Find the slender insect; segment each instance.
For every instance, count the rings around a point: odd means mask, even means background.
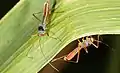
[[[87,47],[91,45],[92,45],[97,48],[99,47],[99,43],[102,43],[109,47],[109,46],[101,41],[99,41],[99,34],[98,36],[98,40],[96,40],[92,37],[86,37],[86,39],[82,38],[82,43],[78,38],[78,45],[73,51],[68,54],[58,58],[52,60],[52,62],[54,62],[60,59],[64,59],[62,60],[69,62],[78,63],[79,59],[80,52],[83,48],[87,54],[88,52]],[[75,56],[76,54],[77,56],[77,60],[75,61],[71,61]],[[93,42],[97,42],[97,45],[93,43]]]
[[[57,39],[61,41],[59,38],[50,36],[48,32],[49,30],[47,28],[48,23],[49,25],[51,12],[50,7],[50,0],[47,0],[44,4],[43,13],[42,20],[40,20],[37,16],[36,18],[35,14],[38,14],[42,12],[34,13],[33,15],[37,20],[41,21],[41,22],[38,27],[38,32],[37,36],[41,36],[39,37],[47,35],[48,36],[54,39]],[[50,63],[48,64],[57,71],[59,72],[60,71],[56,68]],[[44,54],[41,48],[41,51],[45,59],[46,61],[47,59]],[[36,36],[36,35],[35,34],[35,36]],[[40,43],[40,40],[39,41]],[[40,45],[40,47],[41,47],[41,46]]]
[[[42,12],[34,13],[33,15],[37,20],[41,21],[41,24],[39,24],[38,29],[38,36],[45,36],[47,34],[48,36],[48,32],[46,32],[46,25],[48,21],[47,21],[49,17],[50,13],[50,7],[49,2],[51,1],[47,0],[44,4],[43,12],[44,10],[43,14],[42,19],[42,21],[34,15],[37,14],[41,13]]]

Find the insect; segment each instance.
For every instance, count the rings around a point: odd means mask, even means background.
[[[49,6],[50,2],[51,1],[47,0],[44,4],[43,12],[44,10],[43,14],[42,19],[42,21],[34,15],[37,14],[41,13],[42,12],[34,13],[33,15],[37,20],[41,21],[41,24],[39,24],[38,29],[38,36],[45,36],[46,34],[49,35],[47,31],[46,33],[46,24],[49,22],[47,21],[50,15],[50,4]]]
[[[87,47],[91,45],[92,45],[97,48],[99,47],[99,43],[102,43],[109,47],[109,46],[101,41],[99,41],[99,34],[98,36],[98,40],[96,40],[92,37],[90,36],[88,37],[84,37],[87,39],[82,38],[82,43],[78,38],[77,42],[78,40],[78,45],[73,51],[68,54],[58,58],[52,60],[52,62],[54,62],[60,59],[64,59],[62,60],[69,62],[78,63],[79,59],[80,52],[83,48],[87,54],[88,52],[88,51]],[[75,61],[70,61],[76,56],[77,54],[77,60]],[[97,45],[93,43],[93,42],[97,42]]]
[[[51,12],[50,7],[50,0],[47,0],[44,4],[43,13],[42,20],[41,20],[37,17],[36,16],[35,14],[38,14],[42,12],[34,13],[33,16],[38,20],[42,22],[39,24],[38,29],[38,34],[32,36],[40,36],[41,37],[46,35],[50,37],[50,38],[57,39],[61,41],[59,38],[50,36],[48,32],[50,30],[48,29],[47,28],[48,23],[49,25]],[[48,63],[51,67],[57,71],[60,71],[58,69],[54,67],[51,63]],[[40,48],[43,55],[46,61],[47,61],[47,59],[44,54],[41,48]],[[40,43],[40,40],[39,41]]]

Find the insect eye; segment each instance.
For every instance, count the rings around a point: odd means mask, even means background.
[[[85,41],[87,37],[84,37],[84,39]]]
[[[89,35],[88,38],[91,38]]]
[[[43,27],[41,26],[39,26],[38,29],[40,31],[44,31]]]

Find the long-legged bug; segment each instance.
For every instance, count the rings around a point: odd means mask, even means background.
[[[88,52],[88,51],[87,47],[91,45],[92,45],[97,48],[99,47],[99,43],[103,43],[105,45],[110,48],[109,46],[101,41],[99,41],[99,36],[98,34],[98,38],[96,41],[93,37],[89,36],[91,37],[84,37],[87,39],[82,38],[82,43],[78,38],[78,45],[73,51],[68,54],[58,58],[52,60],[51,62],[54,62],[60,59],[64,59],[62,60],[69,62],[78,63],[79,59],[80,52],[83,48],[87,54]],[[77,56],[77,60],[75,61],[71,61],[75,56],[76,54]],[[97,45],[93,43],[96,42],[97,42]]]
[[[38,34],[36,35],[40,36],[43,36],[47,34],[48,35],[49,35],[47,31],[46,33],[47,28],[46,30],[46,24],[49,22],[47,21],[50,15],[50,4],[49,6],[50,2],[51,1],[47,0],[44,4],[43,12],[44,10],[43,14],[42,19],[42,21],[34,15],[42,12],[34,13],[33,15],[37,20],[41,21],[41,24],[39,24],[38,29]]]
[[[32,36],[41,36],[39,37],[47,35],[48,36],[52,38],[57,40],[57,39],[61,41],[59,38],[50,36],[48,32],[49,31],[46,25],[48,25],[50,21],[50,16],[51,12],[50,7],[50,0],[47,0],[44,4],[43,13],[42,20],[40,20],[38,17],[37,18],[35,14],[42,13],[40,12],[34,13],[33,16],[38,20],[42,22],[39,24],[38,29],[38,34]],[[60,71],[56,68],[50,63],[48,63],[49,65],[57,71],[59,72]],[[40,49],[46,61],[47,61],[47,59],[44,54],[40,45]],[[39,42],[40,44],[40,39]]]

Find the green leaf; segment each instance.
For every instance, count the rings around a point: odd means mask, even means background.
[[[43,5],[45,1],[46,0],[21,0],[10,11],[1,19],[0,24],[0,72],[3,73],[16,73],[14,72],[21,73],[35,73],[42,69],[48,62],[63,49],[66,45],[75,40],[78,38],[91,35],[98,34],[102,35],[103,34],[120,34],[120,15],[119,17],[120,11],[120,1],[118,0],[67,0],[57,0],[56,10],[55,11],[52,16],[51,21],[51,22],[47,28],[49,28],[50,29],[49,34],[51,36],[59,39],[54,39],[46,35],[47,36],[40,37],[36,36],[32,37],[31,36],[37,32],[37,26],[38,26],[40,22],[33,17],[32,14],[38,12],[42,11]],[[53,3],[54,5],[54,0],[51,0],[51,8]],[[45,58],[41,52],[41,48],[45,56]],[[41,19],[42,16],[38,15]],[[62,10],[62,13],[58,13],[61,12]]]

